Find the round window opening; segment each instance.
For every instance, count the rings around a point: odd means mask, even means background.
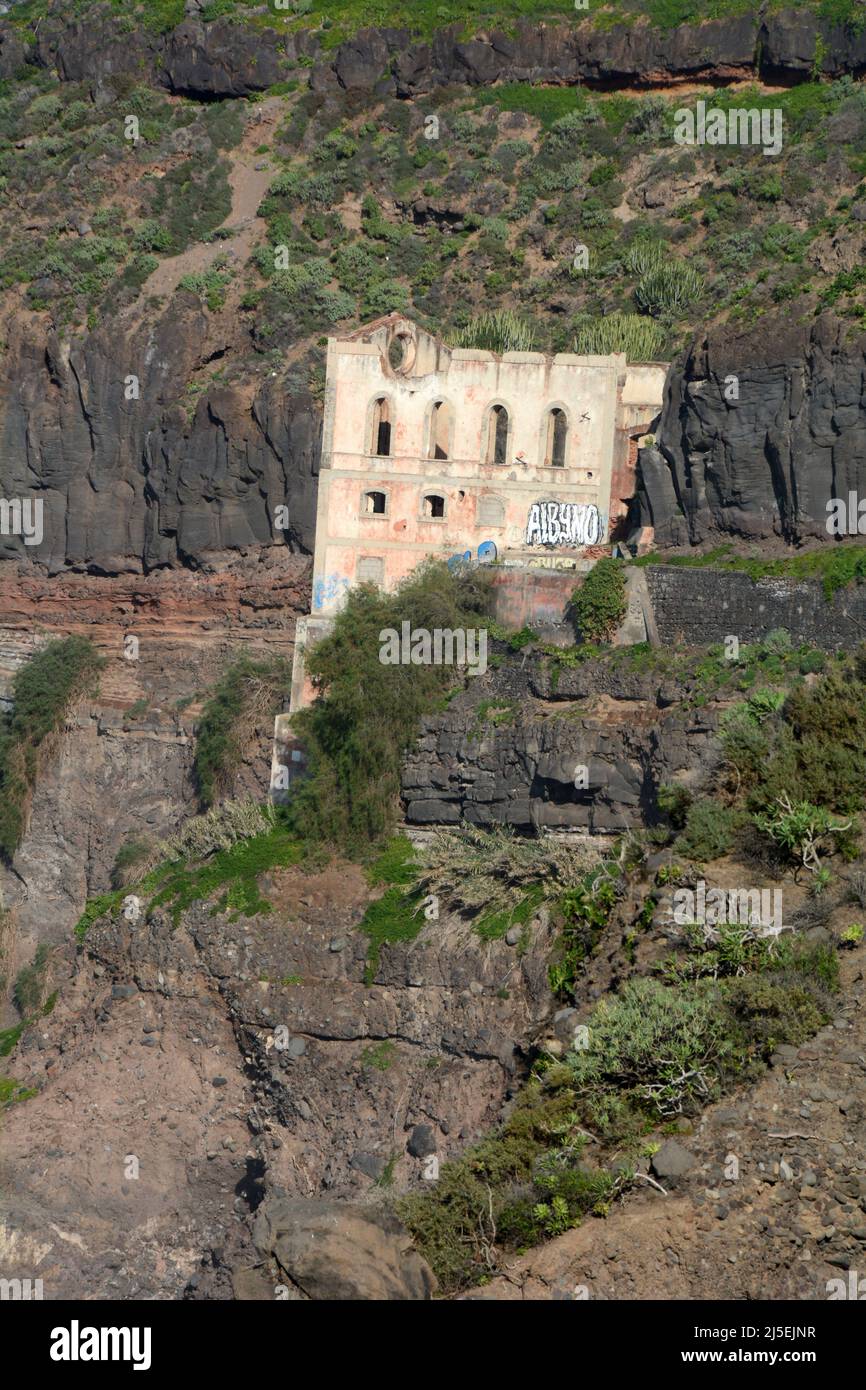
[[[415,359],[415,344],[411,336],[406,333],[395,333],[391,339],[388,348],[388,361],[391,368],[395,373],[406,374],[411,370]]]

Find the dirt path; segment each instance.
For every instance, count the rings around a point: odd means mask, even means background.
[[[169,298],[176,290],[184,275],[205,273],[219,256],[240,267],[249,259],[255,246],[266,233],[266,223],[255,214],[277,171],[271,158],[256,151],[260,145],[269,144],[281,114],[283,103],[280,97],[269,97],[254,107],[255,118],[249,123],[240,143],[228,156],[231,166],[229,181],[232,196],[231,213],[221,226],[236,229],[230,238],[209,243],[196,242],[179,255],[163,259],[144,284],[139,296],[127,312],[138,313],[151,297]]]

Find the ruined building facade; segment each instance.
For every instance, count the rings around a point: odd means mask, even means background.
[[[497,585],[505,588],[503,615],[529,621],[561,605],[562,582],[550,598],[554,575],[569,584],[588,559],[602,555],[624,527],[628,500],[633,494],[637,438],[649,428],[661,407],[666,364],[628,364],[624,355],[584,356],[451,348],[404,317],[393,313],[346,336],[329,339],[322,451],[319,478],[311,618],[299,622],[293,709],[310,698],[304,677],[304,649],[326,629],[352,586],[369,581],[390,590],[428,556],[497,562]]]

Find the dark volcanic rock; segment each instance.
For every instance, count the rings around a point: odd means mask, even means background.
[[[24,46],[13,32],[8,31],[0,31],[0,79],[6,79],[12,77],[24,64],[26,53]]]
[[[185,95],[208,98],[240,97],[267,88],[285,75],[285,56],[279,36],[272,30],[251,30],[222,20],[209,25],[186,20],[169,35],[162,61],[162,78],[171,90]]]
[[[291,395],[279,378],[266,377],[251,401],[235,387],[221,387],[202,397],[191,421],[177,399],[199,362],[206,333],[206,316],[191,296],[179,296],[157,322],[123,336],[117,329],[96,331],[70,350],[54,336],[39,342],[24,331],[5,357],[7,375],[0,383],[0,481],[5,496],[37,496],[44,503],[44,537],[40,545],[26,545],[15,535],[0,540],[0,558],[13,556],[46,566],[52,574],[68,568],[104,573],[138,572],[172,564],[217,565],[232,552],[272,545],[312,546],[320,415],[308,394]],[[290,531],[275,530],[275,507],[288,504]],[[127,400],[130,376],[137,379],[138,396]]]
[[[491,29],[467,38],[463,24],[442,27],[429,42],[418,40],[407,29],[367,28],[322,56],[317,33],[303,29],[287,37],[220,19],[208,24],[190,17],[167,35],[124,30],[118,17],[107,8],[67,22],[53,14],[41,22],[29,57],[43,68],[56,66],[63,80],[81,81],[125,73],[149,77],[175,91],[205,99],[245,95],[278,81],[300,57],[320,57],[309,76],[314,90],[336,88],[411,96],[455,84],[475,86],[507,81],[650,85],[702,78],[760,77],[805,80],[814,69],[817,55],[823,76],[866,71],[866,33],[798,10],[732,17],[662,30],[640,22],[598,29],[591,19],[576,25],[520,22],[514,35]],[[16,70],[25,55],[19,39],[0,23],[0,76]]]
[[[720,533],[754,538],[778,536],[792,543],[808,537],[828,540],[828,500],[866,491],[866,339],[846,341],[846,327],[829,314],[804,327],[781,315],[748,330],[722,325],[694,344],[682,366],[674,366],[668,376],[663,410],[657,434],[659,448],[640,451],[636,518],[639,525],[655,527],[655,541],[662,546],[704,541]]]
[[[549,709],[527,707],[512,723],[480,723],[475,707],[454,705],[446,714],[425,718],[420,739],[404,761],[402,791],[410,824],[452,824],[461,820],[478,825],[506,824],[520,829],[583,829],[608,832],[652,821],[658,785],[680,772],[694,778],[711,757],[716,715],[712,710],[666,709],[684,696],[686,690],[660,687],[659,678],[591,663],[561,671],[554,692],[548,674],[533,680],[533,690],[547,700],[564,701],[598,696],[623,702],[622,711],[581,712],[573,710],[561,718],[553,718]],[[656,708],[653,719],[636,722],[629,711],[635,699],[650,701]],[[491,697],[501,676],[497,671],[486,689],[475,689],[479,699]]]

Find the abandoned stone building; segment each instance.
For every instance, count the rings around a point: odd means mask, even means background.
[[[351,585],[367,580],[391,589],[427,556],[461,556],[508,565],[574,569],[578,560],[609,543],[632,495],[636,440],[659,412],[666,367],[662,364],[628,365],[623,355],[585,357],[451,348],[399,315],[389,315],[345,337],[329,339],[325,409],[313,575],[312,616],[333,616]]]
[[[496,563],[497,606],[503,620],[514,624],[559,622],[576,573],[606,551],[624,526],[634,482],[637,441],[660,412],[666,363],[628,364],[624,355],[584,356],[451,348],[401,315],[390,314],[346,336],[329,339],[313,575],[312,615],[297,624],[292,710],[305,705],[312,694],[305,678],[305,650],[326,631],[352,585],[367,581],[391,589],[428,555]]]

